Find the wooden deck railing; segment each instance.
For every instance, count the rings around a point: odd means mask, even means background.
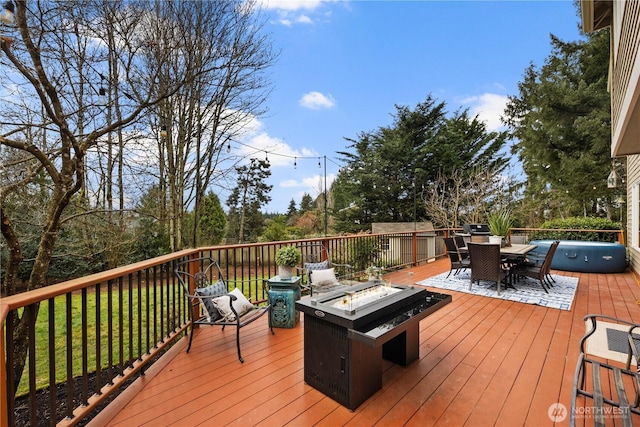
[[[391,269],[417,265],[445,254],[442,238],[454,230],[443,229],[432,231],[418,231],[402,233],[328,237],[316,239],[208,247],[186,250],[4,298],[0,302],[0,325],[4,333],[0,342],[0,426],[15,426],[16,401],[13,391],[17,389],[19,398],[29,412],[30,426],[40,425],[46,420],[51,425],[74,425],[137,375],[144,375],[145,368],[160,356],[177,339],[183,336],[190,324],[187,302],[173,272],[175,263],[200,256],[210,256],[219,262],[227,279],[244,283],[243,292],[255,302],[263,302],[268,297],[261,281],[276,274],[275,253],[282,246],[321,241],[328,248],[334,263],[353,265],[355,271],[364,273],[365,268],[373,263]],[[24,373],[19,380],[14,371],[14,331],[21,316],[28,316],[26,331],[29,343]],[[47,393],[47,406],[35,399],[39,393]]]

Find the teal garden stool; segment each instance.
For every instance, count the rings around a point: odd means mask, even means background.
[[[300,312],[295,309],[295,301],[300,299],[301,295],[300,282],[302,277],[294,276],[288,279],[282,279],[278,276],[275,276],[266,281],[268,285],[268,301],[272,308],[271,313],[271,323],[273,327],[282,328],[292,328],[296,326],[299,321],[300,316]]]

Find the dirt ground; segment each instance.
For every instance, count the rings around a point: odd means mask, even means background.
[[[22,427],[47,426],[51,425],[51,414],[49,411],[49,389],[44,389],[36,392],[37,423],[33,425],[30,422],[30,404],[28,396],[20,397],[16,399],[15,417],[15,426]],[[57,411],[55,424],[64,418],[67,409],[66,400],[66,384],[56,386],[56,393]],[[127,386],[138,377],[134,376],[115,392],[103,403],[77,424],[79,426],[84,426],[116,397]],[[74,380],[74,405],[80,402],[83,383],[82,377],[79,377]],[[95,389],[97,376],[95,373],[88,376],[88,386],[89,390]],[[103,379],[101,384],[105,384],[108,379],[107,374],[109,373],[103,370]]]

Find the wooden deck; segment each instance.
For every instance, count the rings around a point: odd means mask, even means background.
[[[453,292],[453,302],[421,322],[420,359],[406,368],[385,361],[382,389],[352,412],[303,382],[303,339],[304,315],[295,329],[276,329],[274,337],[269,333],[265,319],[244,328],[241,335],[244,365],[237,360],[234,329],[208,328],[198,331],[190,354],[185,352],[187,339],[183,339],[139,380],[89,424],[99,426],[224,426],[391,426],[554,426],[548,414],[549,406],[559,402],[570,408],[570,398],[579,340],[586,330],[582,318],[589,313],[600,313],[640,322],[640,284],[634,274],[585,274],[553,271],[557,274],[580,277],[572,311],[566,311]],[[409,284],[448,270],[449,260],[440,261],[385,276],[392,283]],[[557,425],[568,425],[568,418]]]

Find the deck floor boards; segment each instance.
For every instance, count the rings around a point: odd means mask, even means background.
[[[185,352],[189,338],[184,338],[165,355],[163,363],[151,369],[89,424],[98,426],[272,426],[461,426],[554,426],[547,410],[558,401],[569,408],[572,384],[579,342],[585,330],[583,318],[587,313],[600,313],[640,322],[640,288],[633,273],[609,274],[591,274],[554,271],[555,274],[579,277],[579,284],[571,312],[453,292],[453,302],[420,322],[420,359],[406,368],[384,361],[382,388],[353,412],[303,382],[303,340],[304,314],[299,325],[292,329],[276,329],[272,337],[264,318],[241,330],[242,353],[246,363],[237,362],[234,329],[204,328],[197,331],[190,354]],[[439,261],[389,274],[384,277],[393,283],[410,284],[448,270],[449,260]]]

